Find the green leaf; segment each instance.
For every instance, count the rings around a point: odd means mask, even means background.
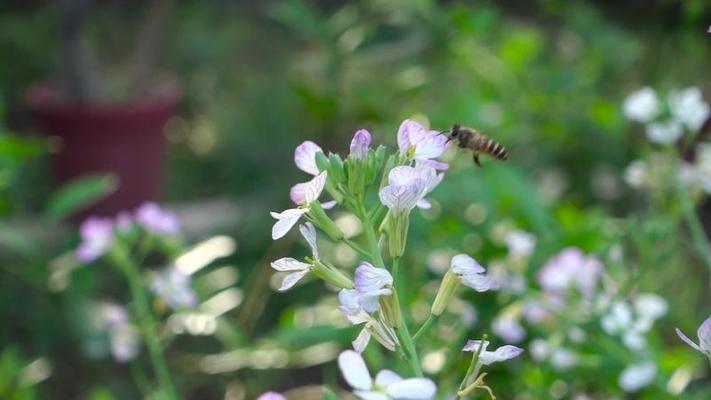
[[[112,175],[92,175],[73,180],[65,185],[52,195],[46,210],[48,217],[56,220],[63,219],[115,191],[117,187],[117,181]]]

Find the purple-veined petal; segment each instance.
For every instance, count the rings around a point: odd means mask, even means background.
[[[482,274],[464,274],[466,275],[461,275],[462,283],[466,286],[471,288],[478,292],[483,292],[494,289],[494,290],[499,288],[498,282],[493,278],[489,276]]]
[[[524,350],[518,347],[510,345],[506,345],[496,349],[496,350],[492,352],[486,351],[482,351],[479,358],[480,362],[484,365],[488,365],[497,362],[505,361],[516,357],[523,353]]]
[[[380,190],[379,195],[381,202],[390,209],[402,211],[410,210],[414,208],[419,200],[422,198],[424,186],[424,181],[417,179],[409,185],[389,185],[384,187]]]
[[[711,353],[711,316],[702,323],[698,329],[697,333],[699,341],[699,345],[703,350],[704,352]]]
[[[319,170],[316,164],[315,158],[316,152],[322,152],[322,149],[316,144],[310,141],[306,141],[296,147],[295,151],[294,160],[297,167],[308,174],[315,175],[319,174]]]
[[[308,209],[288,209],[280,213],[276,213],[272,212],[271,215],[274,218],[278,220],[273,226],[272,231],[272,239],[276,240],[284,236],[297,223],[301,216],[309,211]]]
[[[310,265],[290,257],[286,257],[276,260],[271,263],[271,267],[277,271],[283,272],[288,271],[299,271],[308,270],[310,267]]]
[[[364,327],[360,332],[356,338],[352,343],[353,348],[356,352],[361,353],[365,350],[370,340],[371,336],[370,332]]]
[[[425,131],[419,135],[418,141],[415,144],[416,148],[414,158],[417,159],[430,159],[438,157],[445,152],[448,144],[448,140],[447,136],[437,131]],[[409,140],[413,140],[412,135]]]
[[[366,129],[361,129],[355,133],[350,145],[350,155],[355,159],[362,159],[366,157],[368,153],[369,148],[371,141],[371,135]]]
[[[317,200],[324,188],[327,177],[327,172],[323,171],[308,182],[300,183],[293,186],[290,191],[290,198],[295,204],[300,205],[308,204]]]
[[[452,258],[451,262],[451,266],[452,272],[462,275],[467,274],[477,274],[485,272],[485,268],[478,263],[475,259],[465,254],[457,254]]]
[[[485,351],[490,343],[489,341],[483,341],[483,345],[481,340],[468,340],[462,350],[463,351],[473,352],[477,352],[479,348],[480,345],[483,346],[482,352]]]
[[[359,390],[368,391],[372,389],[373,383],[372,379],[365,363],[361,355],[353,350],[346,350],[339,355],[338,360],[338,364],[344,379],[352,388]]]
[[[309,270],[303,270],[301,271],[293,272],[289,274],[284,278],[280,287],[277,291],[285,291],[291,288],[309,272]]]
[[[362,262],[356,269],[354,278],[355,288],[359,293],[368,293],[380,290],[393,284],[393,278],[389,272],[383,268],[377,268],[366,262]]]
[[[417,159],[415,164],[417,169],[418,168],[427,167],[442,171],[446,170],[449,168],[449,164],[435,160],[429,159]]]
[[[311,249],[313,257],[317,260],[319,260],[319,254],[318,250],[316,232],[316,228],[309,222],[306,223],[301,225],[300,224],[299,229],[302,235],[309,245]]]
[[[394,372],[390,370],[385,369],[380,371],[375,378],[375,382],[376,386],[383,388],[403,380],[404,379]]]
[[[409,166],[397,166],[390,170],[388,174],[388,183],[391,185],[408,185],[416,179],[418,179],[420,176],[417,169]]]
[[[436,386],[434,382],[427,378],[410,378],[392,384],[387,387],[386,392],[389,396],[395,399],[422,400],[429,400],[434,398],[436,391]]]
[[[399,149],[402,154],[406,154],[411,144],[410,139],[411,135],[416,135],[417,133],[425,130],[423,126],[414,120],[406,119],[401,124],[398,130],[397,137],[398,145]]]

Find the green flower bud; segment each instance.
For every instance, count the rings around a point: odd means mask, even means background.
[[[388,239],[389,253],[392,258],[401,257],[404,253],[406,245],[409,226],[409,212],[398,212],[394,213],[390,210],[384,220],[382,225],[387,235]]]
[[[322,230],[331,238],[336,241],[341,240],[344,236],[343,232],[340,229],[330,217],[324,211],[320,203],[314,202],[309,205],[309,212],[308,214],[314,224],[315,225]]]
[[[354,285],[352,280],[344,274],[335,268],[326,265],[319,261],[314,261],[311,270],[314,275],[323,280],[341,289],[352,289]]]
[[[331,176],[336,182],[341,183],[346,183],[346,174],[343,161],[338,154],[330,154],[329,161],[330,167],[329,172],[329,176]]]
[[[448,270],[442,280],[442,282],[436,296],[431,308],[431,314],[435,316],[440,316],[448,306],[458,287],[461,281],[461,277],[450,270]]]

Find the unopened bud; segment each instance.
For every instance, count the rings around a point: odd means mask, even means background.
[[[431,308],[431,314],[435,316],[440,316],[448,306],[458,287],[461,281],[461,277],[449,270],[448,270],[444,276],[441,284]]]

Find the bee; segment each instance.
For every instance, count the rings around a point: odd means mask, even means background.
[[[482,153],[488,154],[502,161],[508,159],[508,151],[504,146],[487,136],[472,128],[464,127],[456,124],[448,131],[442,133],[447,134],[449,141],[453,140],[457,140],[459,147],[469,149],[473,151],[473,159],[477,166],[482,167],[478,156]]]

